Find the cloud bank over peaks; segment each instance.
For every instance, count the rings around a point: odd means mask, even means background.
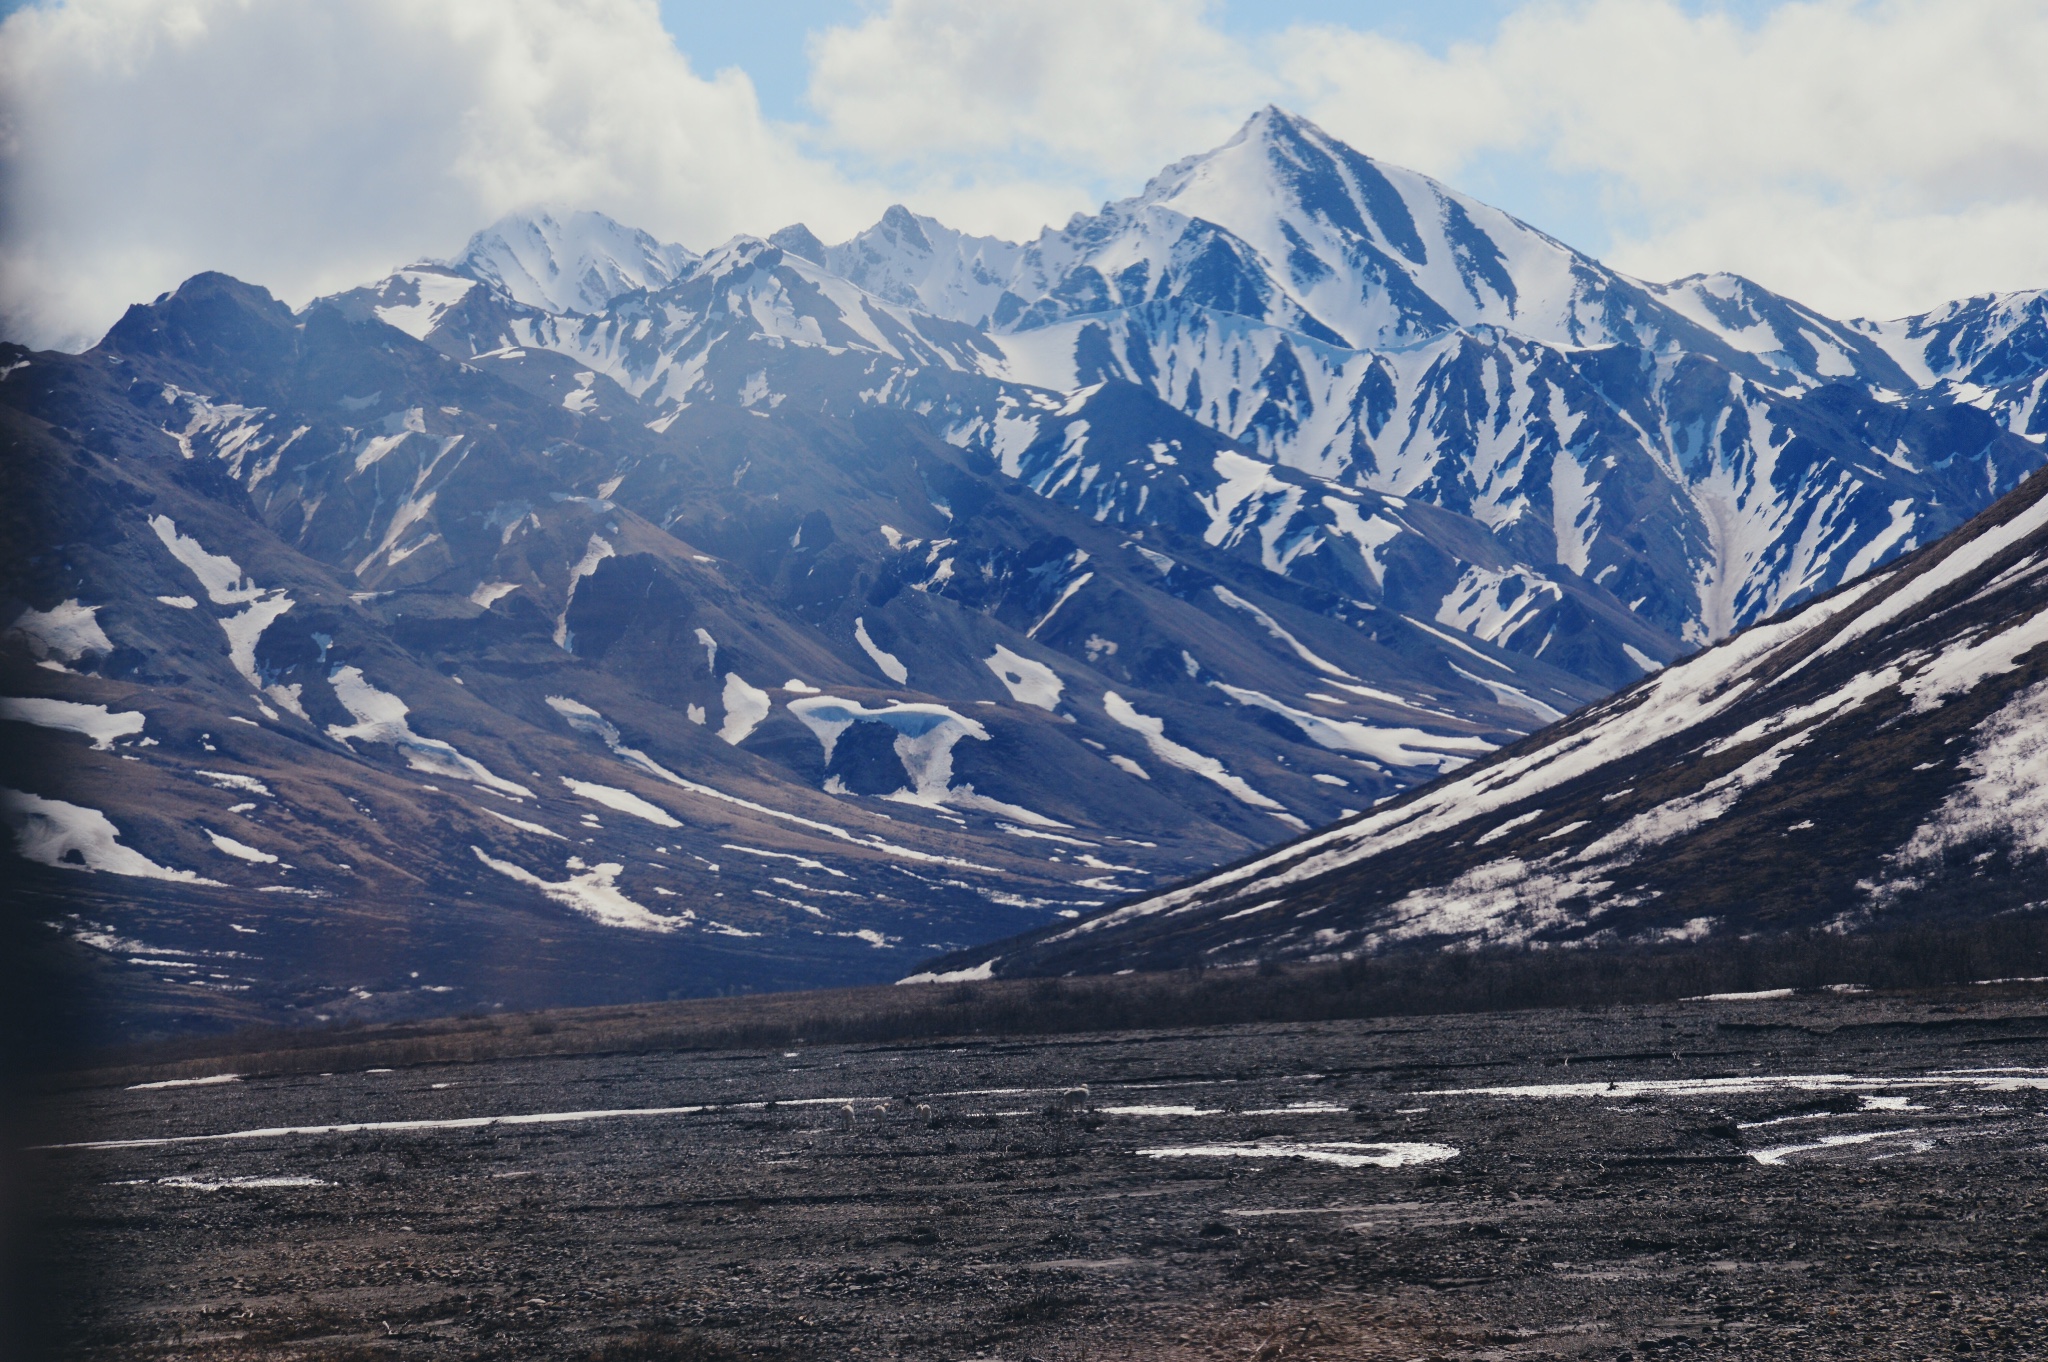
[[[592,208],[694,250],[802,220],[827,241],[845,239],[898,200],[964,231],[1017,239],[1137,189],[1165,163],[1219,144],[1261,104],[1287,106],[1369,154],[1437,176],[1645,279],[1730,269],[1835,316],[1900,316],[1960,295],[2048,284],[2048,122],[2035,115],[2037,73],[2048,66],[2048,12],[2035,0],[1784,0],[1747,22],[1708,0],[1528,0],[1479,39],[1433,50],[1355,25],[1288,22],[1281,3],[1251,21],[1211,0],[882,0],[807,39],[809,121],[765,119],[746,73],[693,66],[688,22],[664,30],[655,0],[52,0],[0,23],[0,332],[42,344],[89,344],[127,305],[211,267],[263,283],[292,301],[360,282],[406,260],[452,254],[476,228],[526,207]]]
[[[314,5],[257,0],[71,0],[9,15],[0,33],[0,332],[49,346],[89,344],[131,302],[150,297],[202,269],[220,269],[266,285],[293,302],[373,277],[402,261],[455,252],[472,231],[512,210],[543,202],[595,208],[669,238],[704,244],[803,217],[828,230],[854,230],[887,201],[850,183],[761,117],[750,80],[738,70],[700,76],[663,29],[653,0],[330,0]]]
[[[1781,2],[1752,25],[1717,7],[1662,0],[1532,0],[1509,15],[1486,42],[1456,43],[1440,54],[1365,29],[1326,23],[1285,25],[1244,40],[1223,33],[1216,6],[1197,0],[896,1],[862,21],[816,39],[811,99],[833,144],[875,160],[988,183],[987,166],[1059,165],[1070,179],[1128,190],[1161,163],[1220,142],[1250,109],[1270,100],[1300,111],[1355,147],[1487,197],[1635,275],[1658,281],[1719,269],[1743,273],[1833,315],[1894,317],[1967,294],[2048,284],[2048,121],[2033,115],[2039,73],[2048,63],[2048,13],[2034,0]],[[1549,222],[1539,210],[1563,183],[1580,184],[1582,222]]]

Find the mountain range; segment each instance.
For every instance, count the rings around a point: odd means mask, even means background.
[[[127,1025],[153,1027],[638,998],[885,979],[1001,936],[1040,942],[1332,820],[1374,827],[1394,800],[1608,696],[1667,685],[1666,664],[1858,579],[1962,525],[2039,469],[2048,435],[2048,294],[1979,297],[1896,322],[1833,321],[1734,275],[1641,283],[1429,178],[1372,160],[1296,116],[1265,109],[1223,147],[1168,167],[1136,196],[1020,244],[964,234],[900,208],[838,246],[797,225],[698,254],[589,212],[519,214],[476,234],[464,252],[292,310],[255,285],[207,274],[129,313],[83,355],[0,348],[8,523],[0,711],[21,891],[55,961],[92,978]],[[1097,930],[1007,958],[1117,968]]]
[[[931,977],[1249,964],[1272,960],[1346,958],[1398,948],[1650,946],[1790,930],[1849,931],[2037,912],[2048,899],[2048,823],[2048,477],[2037,477],[1961,530],[1891,566],[1722,642],[1486,760],[1363,815],[1164,893],[934,967]]]

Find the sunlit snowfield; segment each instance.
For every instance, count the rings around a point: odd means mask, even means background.
[[[1902,999],[1825,993],[1708,1000],[1657,1008],[1012,1041],[536,1060],[97,1088],[56,1103],[43,1160],[61,1230],[50,1289],[73,1293],[79,1355],[492,1357],[722,1356],[979,1358],[1242,1357],[1278,1339],[1287,1357],[1611,1357],[1695,1346],[1714,1356],[1860,1357],[2048,1348],[2040,1190],[2048,1149],[2048,996],[2025,986]]]

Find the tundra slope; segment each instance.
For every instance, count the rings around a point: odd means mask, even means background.
[[[1953,536],[1825,597],[1746,631],[1484,761],[1380,808],[1163,894],[1140,898],[1076,924],[933,965],[933,973],[1022,974],[1368,954],[1403,948],[1644,944],[1793,928],[1859,929],[1895,921],[2030,910],[2048,895],[2042,814],[2048,791],[2048,480],[2039,475]]]

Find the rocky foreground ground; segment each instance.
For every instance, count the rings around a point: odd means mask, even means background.
[[[1617,1009],[959,1042],[526,1059],[160,1086],[79,1088],[51,1100],[29,1169],[49,1216],[41,1291],[62,1357],[129,1359],[979,1359],[1896,1357],[2048,1355],[2048,991],[2020,986],[1895,996],[1820,994]]]

